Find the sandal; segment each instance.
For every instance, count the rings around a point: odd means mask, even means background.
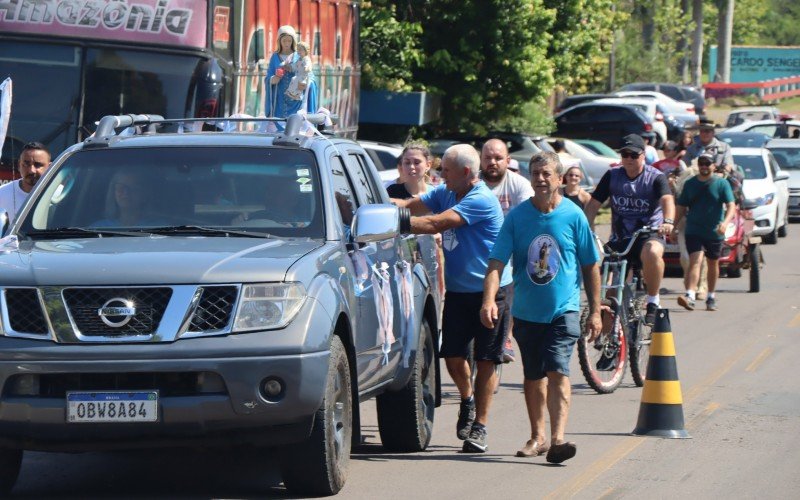
[[[559,464],[575,456],[577,449],[576,444],[571,442],[566,442],[564,443],[551,445],[546,457],[546,461],[550,463]]]
[[[523,448],[516,452],[516,457],[533,457],[542,455],[548,452],[549,448],[546,444],[540,444],[533,440],[528,440]]]

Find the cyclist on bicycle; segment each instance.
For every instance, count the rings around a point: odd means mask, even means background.
[[[612,213],[611,235],[608,245],[616,251],[623,251],[629,243],[632,234],[643,226],[658,227],[658,231],[638,238],[627,259],[634,265],[641,265],[647,292],[645,323],[652,326],[660,301],[659,291],[664,271],[663,255],[665,242],[663,237],[673,231],[674,223],[675,203],[666,176],[656,168],[646,165],[644,156],[645,146],[644,140],[634,133],[623,137],[623,145],[620,149],[622,167],[609,170],[601,179],[584,211],[593,230],[595,218],[602,203],[609,199]]]

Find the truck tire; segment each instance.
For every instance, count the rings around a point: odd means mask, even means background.
[[[337,494],[345,484],[351,451],[353,404],[350,372],[348,358],[343,344],[337,336],[333,336],[330,349],[331,353],[324,399],[322,405],[315,415],[310,437],[307,442],[286,448],[286,460],[282,461],[281,471],[285,487],[292,493],[313,496],[327,496]]]
[[[0,496],[5,497],[13,488],[19,476],[23,454],[23,450],[13,449],[0,449]]]
[[[386,449],[395,452],[415,452],[425,450],[431,441],[436,401],[436,362],[432,331],[428,320],[423,320],[420,329],[420,343],[414,362],[413,372],[407,385],[400,390],[383,393],[376,398],[376,403],[380,437],[383,445]]]

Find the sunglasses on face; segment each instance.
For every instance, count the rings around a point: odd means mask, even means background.
[[[701,166],[711,166],[712,164],[711,162],[705,161],[698,161],[698,165]]]
[[[636,153],[632,152],[623,151],[619,153],[622,158],[627,158],[634,159],[638,158],[640,155],[640,153]]]

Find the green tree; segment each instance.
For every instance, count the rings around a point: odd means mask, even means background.
[[[800,45],[800,4],[793,2],[789,2],[782,0],[772,0],[766,3],[767,11],[764,17],[763,26],[767,28],[761,32],[760,43],[767,45]]]
[[[361,85],[365,90],[382,89],[393,91],[404,91],[421,90],[421,84],[413,80],[413,71],[424,58],[418,41],[423,29],[419,22],[404,22],[397,19],[396,7],[391,1],[383,0],[362,3],[360,36],[362,65]]]

